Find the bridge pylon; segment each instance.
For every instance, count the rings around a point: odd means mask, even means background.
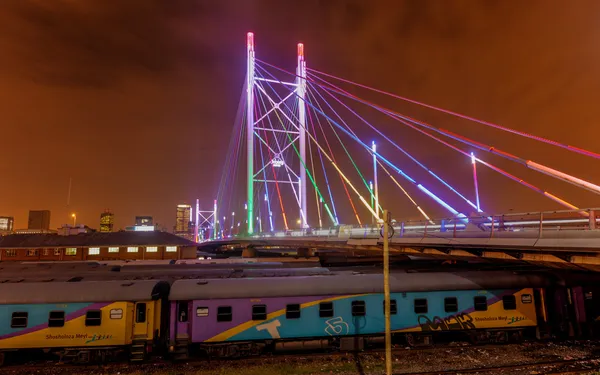
[[[308,228],[307,208],[306,115],[305,99],[306,91],[306,64],[304,56],[304,45],[300,43],[297,47],[297,76],[294,82],[284,82],[279,80],[261,76],[257,72],[256,67],[255,44],[254,33],[248,32],[247,38],[246,116],[247,174],[247,234],[254,234],[255,219],[260,227],[262,223],[260,217],[256,216],[255,193],[257,184],[265,184],[265,201],[269,201],[269,190],[267,186],[274,183],[279,184],[289,184],[292,188],[299,212],[299,220],[302,228]],[[267,91],[265,86],[280,85],[285,88],[289,88],[289,94],[272,98]],[[297,165],[285,161],[286,150],[295,149],[301,162]],[[285,180],[277,180],[276,171],[281,168],[285,169],[289,178]],[[294,98],[294,112],[290,117],[284,108],[290,108],[285,101]],[[260,147],[265,147],[268,151],[267,157],[255,157],[255,151]],[[280,124],[275,125],[268,117],[274,112],[277,116]],[[285,229],[289,229],[288,219],[285,212],[282,212]],[[255,109],[264,106],[264,114],[256,116]],[[268,210],[270,230],[273,231],[272,213]],[[273,174],[272,178],[267,177],[267,172]],[[256,100],[258,92],[261,96],[260,100]]]

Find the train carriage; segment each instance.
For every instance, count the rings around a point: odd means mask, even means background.
[[[183,358],[187,355],[189,346],[220,356],[256,354],[267,348],[276,350],[322,348],[335,347],[354,350],[380,338],[384,330],[383,279],[381,274],[358,274],[350,272],[340,272],[336,275],[299,277],[252,278],[241,280],[230,279],[212,280],[178,280],[173,283],[169,298],[171,302],[170,349],[176,357]],[[471,338],[479,342],[494,339],[505,339],[509,333],[537,327],[538,320],[545,321],[546,313],[543,304],[543,288],[550,284],[547,277],[532,275],[518,275],[508,272],[493,272],[437,273],[416,273],[396,272],[391,275],[391,329],[397,334],[407,335],[409,340],[429,340],[433,334],[454,331],[467,333]]]
[[[72,282],[38,282],[6,283],[0,284],[0,359],[4,359],[5,355],[18,350],[42,351],[59,354],[62,359],[82,362],[114,355],[120,352],[128,352],[132,360],[142,360],[161,335],[161,302],[168,294],[169,284],[161,281],[77,281]]]

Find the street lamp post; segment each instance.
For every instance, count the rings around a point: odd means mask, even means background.
[[[75,227],[76,223],[76,214],[74,213],[73,212],[71,216],[73,220],[73,227]]]

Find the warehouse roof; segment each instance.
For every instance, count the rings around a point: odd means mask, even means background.
[[[96,233],[82,233],[75,235],[64,236],[56,234],[16,234],[5,236],[0,236],[0,248],[29,248],[76,247],[84,247],[125,246],[197,246],[196,243],[170,233],[157,231],[149,232],[124,232]]]

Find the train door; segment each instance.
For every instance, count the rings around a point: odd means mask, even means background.
[[[148,337],[149,329],[148,305],[144,302],[138,302],[135,304],[134,315],[134,337]]]
[[[188,328],[189,320],[189,301],[177,301],[177,327],[176,331],[178,337],[187,337],[189,332],[189,326]]]

